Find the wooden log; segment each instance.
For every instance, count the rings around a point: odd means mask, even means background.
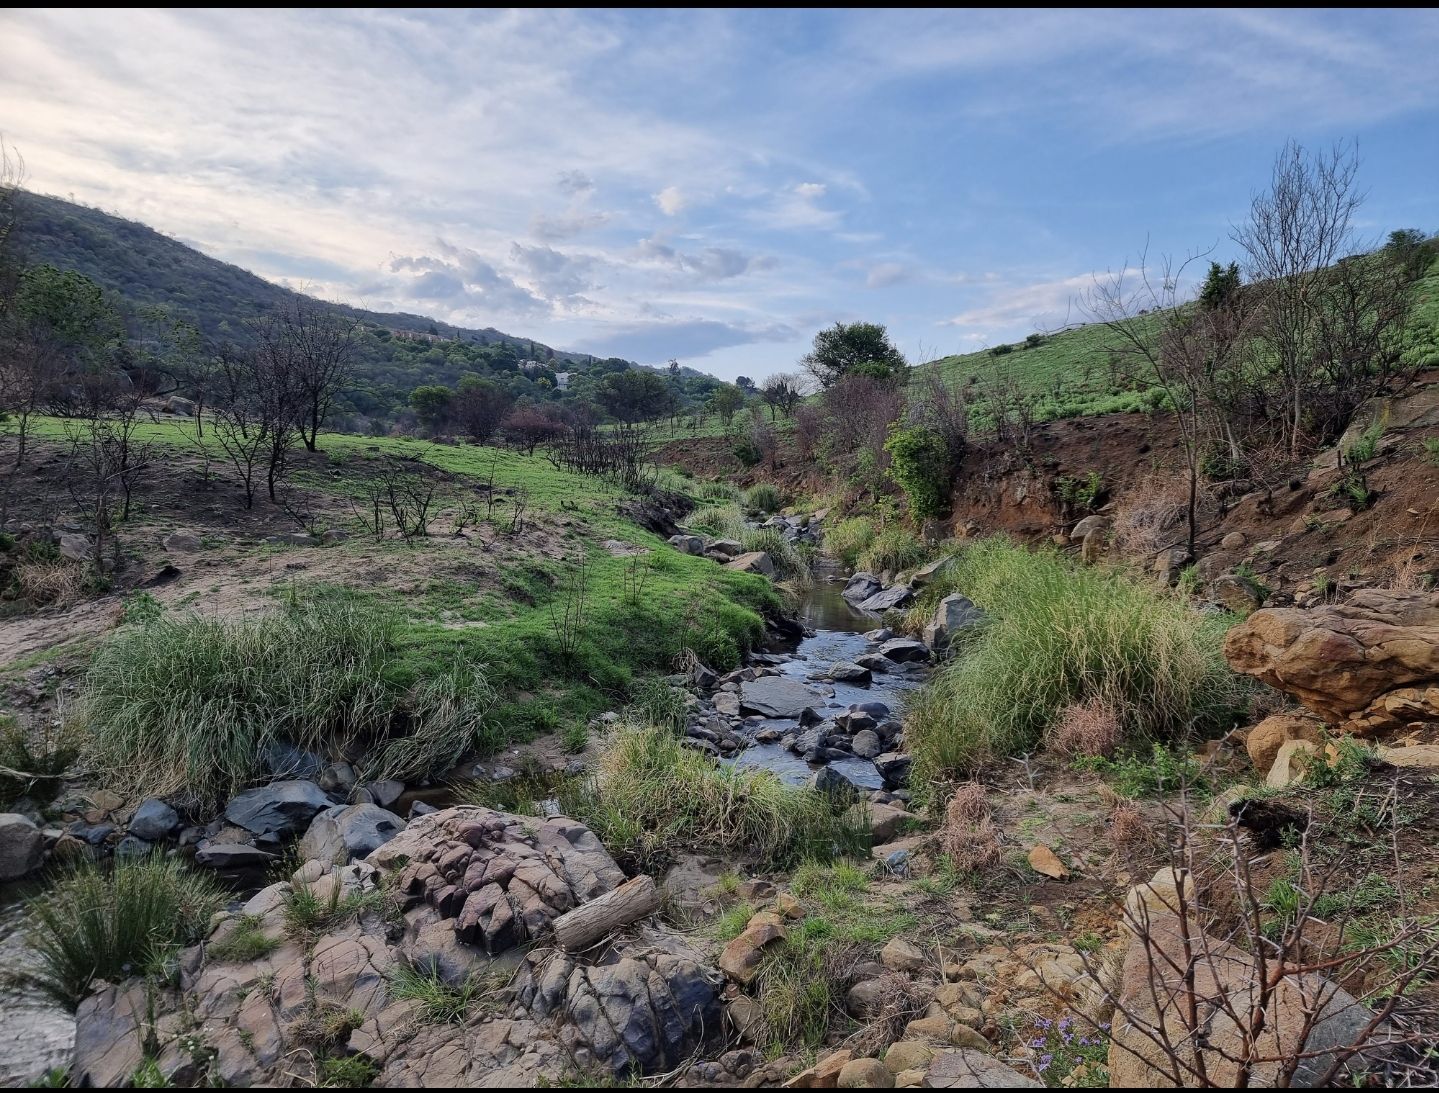
[[[587,948],[610,933],[658,910],[660,905],[660,896],[652,878],[646,874],[627,881],[614,890],[556,918],[553,925],[557,946],[567,952],[576,952]]]

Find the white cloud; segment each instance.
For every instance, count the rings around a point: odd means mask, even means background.
[[[814,200],[824,196],[828,190],[824,183],[806,182],[794,186],[794,192],[800,197],[807,200]]]
[[[913,272],[907,265],[897,262],[881,262],[870,267],[867,273],[865,284],[867,288],[874,289],[888,287],[905,282],[913,276]]]
[[[1081,305],[1086,293],[1094,286],[1094,274],[1083,274],[1065,278],[1020,285],[1008,285],[988,289],[982,302],[943,321],[938,325],[960,327],[966,339],[985,342],[1017,337],[1030,332],[1055,330],[1084,320]]]
[[[654,201],[657,207],[667,216],[673,217],[685,208],[689,202],[678,186],[668,186],[654,195]]]

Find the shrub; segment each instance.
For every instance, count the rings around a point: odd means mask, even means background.
[[[1171,477],[1155,476],[1138,483],[1120,498],[1115,517],[1115,537],[1121,551],[1127,556],[1149,558],[1174,542],[1174,534],[1170,531],[1184,519],[1187,506],[1183,484]]]
[[[733,502],[729,502],[722,504],[704,506],[695,510],[686,521],[687,529],[715,538],[741,540],[746,531],[746,526],[743,514],[738,504]]]
[[[1129,798],[1158,797],[1174,794],[1184,789],[1201,796],[1207,796],[1211,790],[1210,782],[1201,764],[1184,754],[1179,754],[1157,741],[1152,744],[1148,755],[1140,754],[1129,755],[1116,759],[1094,756],[1081,759],[1075,765],[1079,768],[1097,773],[1111,781],[1118,792]]]
[[[1085,477],[1069,476],[1061,476],[1054,482],[1054,489],[1066,511],[1081,511],[1092,512],[1098,507],[1105,493],[1105,489],[1102,477],[1099,472],[1091,470]]]
[[[358,765],[366,779],[422,777],[482,743],[493,693],[477,669],[457,661],[426,666],[429,674],[410,679],[396,669],[401,655],[396,620],[375,609],[305,599],[274,615],[231,621],[195,616],[156,619],[147,626],[120,632],[98,651],[86,677],[79,718],[92,735],[95,758],[102,767],[129,775],[130,788],[153,794],[185,793],[204,802],[220,800],[260,778],[266,747],[278,741],[318,753],[367,751]]]
[[[738,501],[741,495],[739,490],[734,484],[724,481],[698,483],[695,492],[695,497],[701,501],[726,503]]]
[[[845,807],[815,790],[788,786],[771,772],[727,766],[685,746],[681,738],[668,730],[625,726],[616,731],[600,759],[592,779],[569,784],[557,790],[563,812],[585,822],[613,853],[648,868],[678,850],[750,856],[780,867],[809,857],[832,858],[839,854],[861,852],[867,841],[867,822],[855,807]]]
[[[1011,354],[1014,350],[1014,346],[1010,344],[1001,344],[991,348],[989,351],[990,355],[996,357]]]
[[[1424,458],[1430,465],[1439,466],[1439,437],[1423,438],[1422,444],[1424,453]]]
[[[1049,743],[1051,749],[1063,756],[1109,756],[1116,750],[1122,740],[1122,730],[1118,713],[1111,704],[1097,697],[1065,707],[1051,728]]]
[[[947,506],[948,492],[951,478],[948,446],[940,433],[929,427],[921,425],[893,430],[884,446],[891,456],[890,475],[905,493],[912,517],[918,521],[939,516]]]
[[[39,961],[39,969],[24,978],[62,1003],[72,1006],[85,996],[92,979],[114,982],[164,965],[177,949],[203,938],[212,915],[223,907],[228,897],[213,878],[193,871],[178,860],[155,856],[141,859],[118,859],[111,865],[82,861],[65,873],[48,890],[31,901],[28,908],[35,927],[30,941]]]
[[[824,531],[824,546],[827,552],[838,558],[849,568],[857,565],[860,556],[874,540],[876,533],[873,523],[865,517],[855,517],[838,522]]]
[[[1344,454],[1347,462],[1353,465],[1364,463],[1374,458],[1378,451],[1379,444],[1384,431],[1382,422],[1375,422],[1352,444]]]
[[[752,436],[746,434],[733,438],[732,443],[732,452],[737,460],[745,467],[753,467],[762,461],[765,454]]]
[[[898,571],[919,565],[927,559],[928,552],[922,541],[913,533],[903,528],[895,527],[886,530],[877,535],[861,554],[859,562],[861,568],[877,573],[888,571]]]
[[[1127,734],[1170,740],[1190,728],[1203,733],[1232,725],[1245,686],[1228,668],[1219,649],[1228,621],[1199,615],[1149,586],[1115,572],[1076,567],[1054,552],[1031,552],[997,537],[961,549],[938,583],[942,589],[962,591],[987,613],[990,620],[958,659],[943,667],[913,700],[907,739],[916,759],[916,785],[968,771],[994,757],[1032,750],[1063,708],[1099,697],[1114,707]]]
[[[779,490],[774,485],[767,483],[759,483],[752,487],[745,496],[745,503],[750,510],[765,513],[773,513],[781,507],[782,499]]]

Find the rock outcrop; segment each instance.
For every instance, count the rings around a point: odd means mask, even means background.
[[[1400,729],[1414,723],[1439,722],[1439,593],[1361,589],[1344,605],[1259,610],[1229,632],[1224,650],[1231,667],[1293,696],[1329,724],[1362,736]]]

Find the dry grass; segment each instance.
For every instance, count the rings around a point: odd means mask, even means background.
[[[1049,731],[1049,748],[1064,757],[1112,756],[1123,739],[1123,730],[1119,714],[1113,704],[1099,697],[1092,697],[1082,702],[1069,705],[1063,709]]]
[[[1123,494],[1118,503],[1114,523],[1115,538],[1123,554],[1134,557],[1151,557],[1174,542],[1177,534],[1176,529],[1184,518],[1187,505],[1183,483],[1170,476],[1153,475],[1136,484]]]
[[[87,574],[84,566],[59,559],[51,559],[22,562],[14,568],[14,578],[22,598],[33,604],[63,608],[71,606],[86,598]]]
[[[1108,828],[1109,838],[1116,852],[1122,855],[1128,854],[1153,842],[1153,833],[1150,825],[1144,818],[1138,806],[1131,801],[1121,800],[1115,805],[1110,814]]]
[[[975,781],[960,786],[951,797],[946,808],[945,821],[939,834],[941,848],[956,869],[962,872],[984,871],[997,865],[1003,860],[998,829],[994,823],[983,786]]]

